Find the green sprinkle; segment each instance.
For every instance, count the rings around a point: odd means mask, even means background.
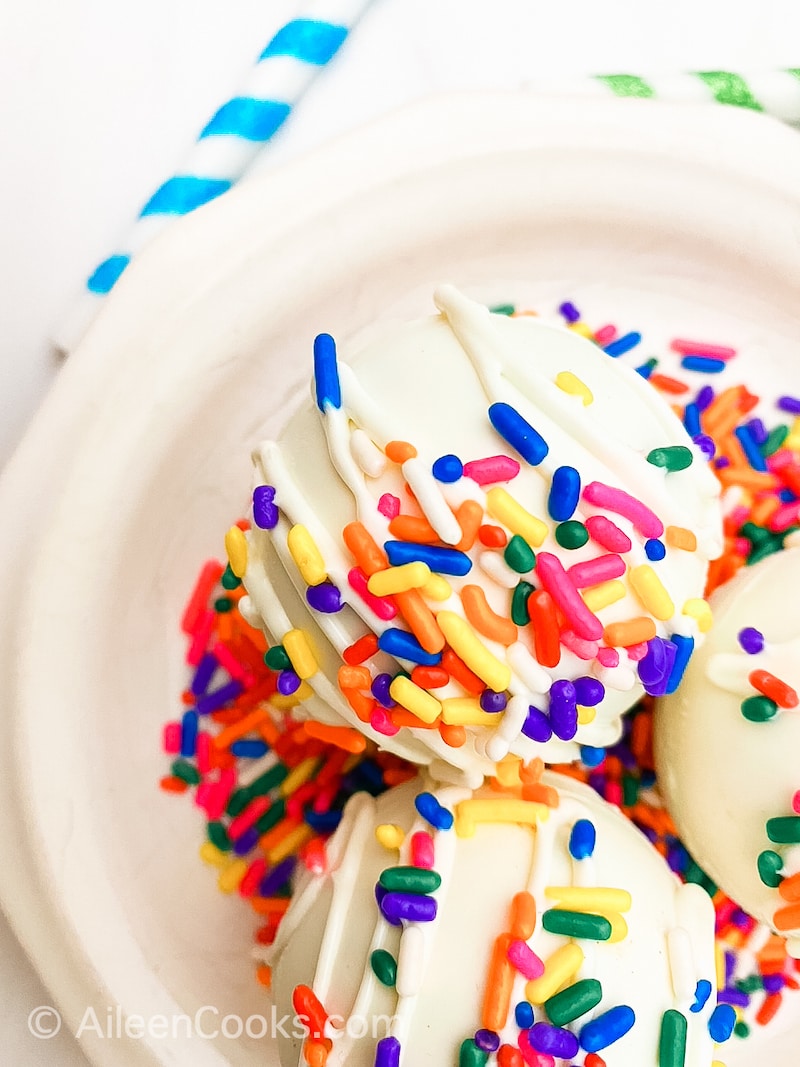
[[[655,95],[653,88],[642,78],[636,75],[625,74],[597,75],[597,80],[606,84],[616,96],[624,97],[651,98]]]
[[[713,897],[717,890],[717,886],[694,860],[690,860],[686,868],[682,873],[684,880],[700,886],[707,892],[709,896]]]
[[[488,1053],[480,1049],[472,1038],[468,1038],[463,1041],[459,1052],[459,1067],[485,1067],[488,1061]]]
[[[746,522],[741,526],[739,534],[749,540],[754,546],[770,541],[772,536],[771,532],[765,528],[757,525],[752,522]]]
[[[535,554],[526,541],[520,536],[515,534],[509,541],[504,551],[504,559],[508,566],[517,573],[526,573],[532,570],[535,564]]]
[[[515,306],[511,304],[501,304],[489,308],[491,314],[495,314],[509,316],[514,314],[515,310]]]
[[[543,912],[542,921],[543,928],[549,932],[563,936],[590,940],[605,941],[610,938],[612,930],[610,921],[603,916],[586,913],[576,912],[558,908],[553,908]]]
[[[785,534],[781,535],[776,535],[765,541],[752,551],[748,556],[746,563],[749,565],[753,565],[768,556],[782,550]]]
[[[395,987],[397,972],[397,963],[394,957],[387,951],[383,949],[377,949],[371,953],[370,961],[372,969],[377,978],[384,986],[391,987]]]
[[[226,852],[232,848],[232,844],[226,828],[222,822],[216,821],[212,821],[207,824],[207,835],[209,840],[219,851]]]
[[[234,818],[242,812],[249,802],[251,798],[247,788],[241,787],[232,792],[227,804],[225,811],[230,817]]]
[[[745,719],[754,722],[765,722],[774,718],[778,711],[778,706],[776,702],[763,695],[756,695],[747,698],[741,702],[740,708],[741,712]]]
[[[601,983],[595,979],[582,979],[546,1000],[543,1006],[551,1023],[555,1026],[563,1027],[592,1009],[601,1001],[603,993]]]
[[[674,1009],[667,1009],[662,1017],[659,1042],[658,1059],[658,1067],[684,1067],[686,1054],[686,1045],[688,1024],[685,1016],[680,1012]]]
[[[236,590],[242,583],[241,578],[236,576],[231,569],[230,564],[228,564],[221,578],[221,584],[225,590]]]
[[[379,882],[389,892],[397,891],[423,895],[434,892],[441,886],[441,877],[436,871],[410,866],[398,866],[385,869],[380,875]]]
[[[749,1036],[750,1028],[746,1022],[741,1020],[734,1025],[734,1034],[740,1038],[745,1038]]]
[[[783,879],[780,873],[783,867],[783,860],[781,856],[773,850],[764,850],[759,855],[757,859],[757,867],[760,878],[763,884],[770,888],[778,888]]]
[[[269,648],[264,655],[264,662],[272,671],[280,671],[292,669],[292,663],[287,653],[282,645],[276,645]]]
[[[202,779],[200,773],[194,765],[186,760],[182,759],[176,759],[171,766],[171,771],[172,775],[182,780],[190,785],[198,785]]]
[[[772,455],[781,448],[790,431],[790,427],[784,424],[774,427],[769,433],[765,442],[761,447],[762,454],[767,458]]]
[[[734,986],[742,992],[750,994],[761,991],[764,987],[763,978],[759,975],[754,974],[736,982]]]
[[[770,840],[779,844],[793,844],[800,843],[800,816],[794,815],[768,819],[766,823],[766,832]]]
[[[223,614],[228,613],[233,609],[234,603],[232,600],[227,597],[220,597],[214,601],[214,609],[216,613]]]
[[[250,783],[248,787],[248,792],[251,798],[263,795],[269,792],[282,783],[289,773],[288,769],[284,764],[279,762]]]
[[[694,455],[691,450],[685,446],[679,445],[656,448],[650,451],[646,457],[648,462],[653,465],[664,469],[669,472],[674,472],[686,469],[693,463]]]
[[[511,618],[515,625],[520,626],[527,625],[530,621],[530,616],[527,604],[528,597],[536,588],[526,581],[520,581],[515,588],[512,595],[511,608]]]
[[[264,815],[259,818],[255,824],[255,827],[260,835],[266,833],[281,821],[285,815],[285,800],[281,799],[273,804]]]
[[[631,775],[625,774],[622,778],[622,796],[623,806],[627,807],[631,807],[637,802],[639,791],[639,783],[637,779]]]
[[[569,520],[558,524],[555,528],[554,535],[557,543],[562,547],[568,550],[574,550],[582,547],[589,541],[589,534],[584,525],[580,522],[576,520]]]
[[[709,87],[717,103],[752,109],[756,111],[763,111],[763,106],[753,95],[746,81],[738,74],[726,71],[697,72],[697,76]]]

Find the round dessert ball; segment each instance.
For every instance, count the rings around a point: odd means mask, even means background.
[[[577,758],[581,746],[604,747],[619,738],[620,716],[644,691],[663,693],[676,685],[708,618],[702,595],[708,560],[721,552],[718,483],[667,403],[638,375],[574,332],[526,317],[494,314],[446,286],[434,295],[441,314],[395,327],[340,364],[333,339],[323,334],[314,345],[314,398],[291,418],[279,440],[257,449],[252,530],[231,530],[232,563],[249,593],[241,609],[267,632],[281,695],[300,713],[331,724],[356,726],[382,746],[421,764],[444,763],[467,770],[475,783],[508,753],[555,762]]]
[[[710,598],[715,622],[702,649],[693,659],[678,691],[656,705],[654,747],[659,784],[683,841],[697,863],[742,908],[787,937],[790,953],[800,955],[800,714],[797,691],[800,686],[800,605],[795,591],[800,587],[800,549],[794,546],[741,570]]]
[[[509,1067],[604,1063],[608,1067],[711,1066],[714,1044],[731,1034],[734,1010],[716,1003],[712,901],[699,886],[680,884],[651,844],[629,821],[581,782],[511,760],[499,765],[500,779],[473,791],[419,777],[375,799],[359,794],[350,800],[339,828],[328,845],[326,873],[308,876],[291,903],[269,955],[277,1017],[288,1021],[278,1042],[282,1067],[318,1062],[334,1067],[463,1067],[470,1064]]]

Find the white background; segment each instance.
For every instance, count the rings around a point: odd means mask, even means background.
[[[0,3],[0,141],[3,159],[0,195],[0,465],[9,457],[59,366],[48,342],[96,263],[113,251],[148,195],[176,169],[196,135],[219,104],[235,93],[255,58],[283,21],[306,12],[293,0],[41,0],[20,4]],[[554,0],[374,0],[336,62],[321,74],[275,143],[266,150],[258,167],[273,167],[288,157],[409,100],[438,91],[470,87],[514,87],[540,79],[567,80],[595,73],[667,74],[679,70],[800,68],[800,6],[796,0]],[[73,1067],[86,1064],[74,1041],[65,1034],[45,1043],[28,1036],[27,1013],[50,998],[0,918],[0,1046],[3,1062],[23,1067],[46,1064]]]

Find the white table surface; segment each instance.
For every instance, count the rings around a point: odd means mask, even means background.
[[[219,104],[237,90],[254,59],[281,23],[304,12],[297,0],[121,0],[42,0],[34,4],[0,5],[0,67],[4,81],[0,112],[4,161],[0,187],[0,465],[10,456],[59,366],[48,341],[94,266],[111,252],[150,193],[175,170],[195,136]],[[435,92],[459,88],[516,87],[535,79],[580,77],[590,73],[634,72],[645,75],[695,69],[765,69],[800,66],[800,5],[791,0],[565,0],[546,4],[537,0],[375,0],[335,62],[322,73],[258,166],[264,169],[402,103]],[[0,1045],[3,1061],[19,1067],[85,1067],[86,1061],[73,1038],[63,1032],[47,1041],[29,1035],[28,1013],[52,999],[0,915]]]

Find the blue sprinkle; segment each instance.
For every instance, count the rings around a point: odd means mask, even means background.
[[[670,638],[671,642],[676,648],[676,655],[667,681],[666,690],[667,695],[675,692],[679,686],[694,650],[695,643],[692,637],[675,634]]]
[[[288,117],[291,111],[290,105],[284,102],[269,100],[260,100],[244,97],[237,97],[225,103],[210,120],[200,135],[200,139],[216,136],[236,136],[248,141],[259,143],[266,141],[276,132]]]
[[[654,372],[657,366],[658,361],[654,359],[649,359],[643,364],[635,368],[636,373],[646,380],[648,380]]]
[[[363,759],[354,770],[356,788],[365,790],[375,797],[379,795],[387,789],[384,777],[384,773],[380,766],[372,759]]]
[[[655,537],[646,541],[644,547],[647,558],[651,561],[659,561],[664,559],[666,554],[666,548],[663,542]]]
[[[736,1012],[730,1004],[717,1004],[708,1022],[708,1032],[714,1042],[722,1043],[728,1040],[733,1032],[736,1020]]]
[[[231,180],[221,179],[201,178],[187,175],[170,178],[156,190],[140,212],[141,217],[157,215],[185,215],[226,192],[232,185]]]
[[[580,748],[580,760],[586,767],[590,768],[597,767],[606,758],[606,750],[601,747],[582,745]]]
[[[533,1024],[535,1019],[533,1008],[529,1002],[525,1001],[520,1001],[515,1008],[515,1022],[520,1029],[529,1029]]]
[[[407,631],[398,628],[390,627],[379,636],[378,644],[380,649],[390,655],[422,665],[431,666],[437,665],[441,660],[441,653],[430,653],[423,649],[414,635]]]
[[[790,503],[797,499],[796,494],[792,490],[788,488],[781,489],[778,495],[781,502],[786,503]]]
[[[462,477],[463,471],[463,465],[460,459],[451,453],[440,457],[432,464],[432,472],[435,478],[439,481],[446,484],[456,482]]]
[[[542,462],[549,452],[549,447],[541,436],[514,407],[499,401],[489,407],[488,412],[490,421],[495,430],[530,464],[535,466]]]
[[[117,254],[109,257],[101,263],[97,267],[87,281],[87,287],[89,291],[103,296],[112,289],[130,261],[130,255]]]
[[[197,711],[193,710],[187,710],[182,717],[180,755],[184,758],[189,758],[195,756],[196,751],[199,717]]]
[[[330,810],[326,812],[314,812],[312,808],[308,808],[303,815],[304,821],[315,831],[321,833],[326,833],[331,832],[337,828],[342,817],[342,810]]]
[[[384,546],[390,565],[395,566],[417,561],[423,561],[435,572],[457,576],[465,576],[472,568],[472,561],[466,554],[455,549],[398,541],[386,541]]]
[[[549,720],[546,714],[542,711],[531,705],[529,707],[527,716],[522,728],[522,733],[531,739],[540,743],[544,743],[550,740],[553,731]]]
[[[550,517],[557,522],[567,521],[571,518],[579,502],[581,486],[581,480],[580,475],[576,469],[570,466],[560,466],[554,471],[548,498],[548,509]]]
[[[278,31],[261,54],[259,61],[272,56],[290,56],[312,65],[322,66],[329,62],[341,46],[347,36],[348,28],[323,21],[299,18],[289,22]]]
[[[635,1014],[632,1008],[626,1005],[618,1005],[608,1010],[595,1018],[581,1028],[579,1038],[581,1046],[588,1052],[598,1052],[604,1049],[625,1035],[633,1026],[635,1022]]]
[[[421,792],[415,799],[415,807],[420,816],[436,829],[445,830],[450,830],[454,822],[453,813],[441,805],[433,794],[429,792]]]
[[[596,842],[596,832],[594,824],[586,819],[579,819],[573,826],[570,834],[569,845],[569,851],[572,857],[579,860],[591,857],[594,851]]]
[[[705,1005],[712,991],[712,986],[711,982],[705,979],[700,979],[697,983],[694,996],[695,1000],[689,1010],[693,1013],[699,1013]]]
[[[640,332],[632,331],[622,336],[608,344],[604,349],[607,355],[616,358],[627,353],[639,344],[642,338]]]
[[[766,472],[768,468],[764,457],[760,449],[750,426],[748,425],[741,425],[734,430],[734,433],[741,445],[747,459],[753,469],[762,472]]]
[[[685,355],[681,361],[681,366],[687,370],[710,374],[717,374],[722,372],[726,366],[726,361],[698,355]]]
[[[688,403],[684,410],[684,426],[688,435],[694,437],[702,432],[700,420],[700,409],[697,403]]]
[[[231,744],[230,750],[233,755],[240,758],[255,759],[262,758],[269,750],[267,743],[262,740],[256,739],[239,739]]]
[[[330,335],[322,333],[314,339],[313,353],[316,402],[319,409],[324,414],[327,405],[337,409],[341,408],[341,390],[338,372],[335,341]]]

